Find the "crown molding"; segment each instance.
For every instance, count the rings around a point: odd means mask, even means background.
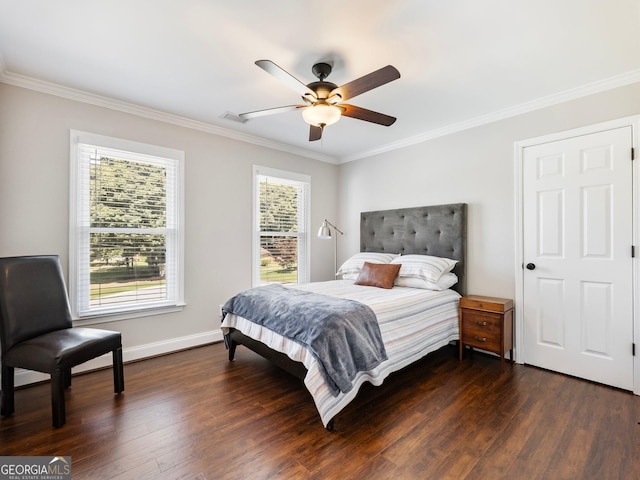
[[[640,68],[632,71],[510,107],[433,130],[351,155],[339,157],[323,154],[256,136],[242,133],[234,130],[122,101],[22,75],[8,72],[0,54],[0,82],[98,106],[224,137],[333,164],[342,164],[414,145],[462,131],[583,97],[635,83],[640,82]]]
[[[239,132],[208,123],[199,121],[130,103],[68,87],[23,75],[7,72],[0,57],[0,82],[80,102],[131,114],[150,119],[159,121],[232,139],[325,162],[335,164],[339,163],[336,157],[311,151],[260,137]]]
[[[640,82],[640,68],[626,73],[547,96],[543,97],[508,108],[436,129],[373,149],[340,158],[340,164],[372,156],[417,144],[458,132],[544,108],[552,106],[634,83]]]

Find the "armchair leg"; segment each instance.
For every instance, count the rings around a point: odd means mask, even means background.
[[[122,349],[121,347],[113,351],[113,364],[114,386],[114,391],[117,395],[124,391],[124,381],[123,364]]]
[[[51,374],[51,395],[52,407],[53,427],[58,428],[64,425],[66,421],[65,408],[65,400],[64,395],[66,370],[58,370]]]
[[[2,365],[2,369],[1,374],[2,378],[1,383],[1,402],[0,414],[4,417],[10,417],[14,412],[14,368],[8,366]]]
[[[64,370],[64,385],[65,389],[67,389],[71,387],[72,376],[71,369],[72,368],[69,368]]]

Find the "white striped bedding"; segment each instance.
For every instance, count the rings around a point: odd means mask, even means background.
[[[336,280],[291,286],[291,287],[322,294],[355,300],[370,306],[376,314],[387,353],[388,359],[371,371],[360,372],[354,381],[354,388],[346,394],[341,393],[335,398],[330,392],[324,381],[314,357],[301,345],[234,314],[227,315],[222,324],[222,330],[226,333],[228,328],[235,328],[244,334],[265,344],[275,350],[286,354],[293,360],[302,362],[308,371],[304,383],[314,400],[324,426],[355,397],[361,385],[366,381],[379,386],[389,374],[402,368],[458,338],[458,302],[460,295],[453,290],[435,291],[405,287],[396,287],[388,289],[355,285],[352,280]]]

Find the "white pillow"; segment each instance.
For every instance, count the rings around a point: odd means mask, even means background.
[[[411,255],[404,255],[394,259],[391,263],[398,263],[402,264],[398,277],[410,277],[419,278],[434,283],[436,283],[442,275],[451,271],[458,261],[447,258],[413,254]]]
[[[344,280],[351,280],[355,281],[359,275],[359,271],[358,273],[347,273],[341,274],[342,276],[340,277]]]
[[[453,273],[449,272],[442,275],[437,282],[431,282],[421,278],[413,277],[397,277],[395,281],[395,286],[400,286],[424,289],[439,291],[442,291],[450,288],[458,282],[458,277]]]
[[[361,252],[355,254],[342,264],[337,273],[337,275],[342,275],[342,279],[356,279],[365,262],[377,264],[387,264],[400,255],[395,254],[372,252]]]

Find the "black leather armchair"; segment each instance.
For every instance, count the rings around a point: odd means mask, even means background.
[[[14,414],[14,368],[21,368],[50,374],[53,425],[56,429],[65,423],[65,409],[64,390],[71,386],[71,368],[101,355],[113,352],[114,392],[119,395],[124,389],[121,336],[119,332],[89,328],[73,327],[65,283],[58,256],[28,256],[0,258],[0,345],[2,349],[1,415],[5,417]]]

